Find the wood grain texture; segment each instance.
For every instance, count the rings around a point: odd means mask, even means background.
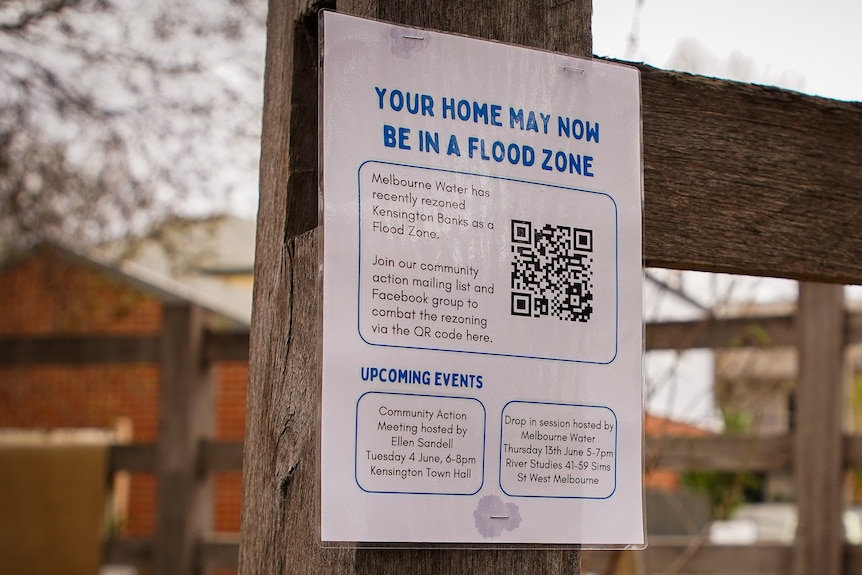
[[[640,64],[642,83],[645,196],[644,209],[644,262],[650,266],[727,272],[831,282],[861,283],[862,277],[862,228],[858,216],[862,211],[862,104],[828,100],[773,88],[658,70]]]
[[[156,477],[157,493],[154,568],[161,575],[185,575],[197,572],[196,545],[201,535],[212,530],[212,482],[207,474],[198,472],[199,446],[214,434],[215,397],[212,366],[203,361],[204,309],[187,304],[164,304],[160,357],[159,430],[156,452]]]
[[[534,0],[527,2],[520,0],[468,0],[457,2],[441,2],[437,0],[413,0],[409,2],[358,0],[337,3],[339,10],[358,15],[409,25],[484,38],[507,43],[587,57],[592,54],[591,16],[593,7],[589,1]]]
[[[321,6],[297,0],[270,0],[268,31],[254,299],[250,344],[248,410],[244,458],[242,542],[238,569],[244,574],[317,573],[357,574],[400,573],[579,573],[579,554],[575,551],[384,551],[368,549],[326,549],[319,546],[319,464],[318,457],[320,377],[320,283],[318,275],[318,250],[316,170],[317,135],[316,122],[316,88],[315,10]],[[361,0],[337,3],[339,11],[474,35],[588,56],[591,51],[591,2],[531,2],[472,0],[462,3],[412,2]]]
[[[844,475],[842,465],[844,460],[842,431],[843,413],[843,359],[844,309],[843,286],[837,285],[802,283],[800,287],[798,317],[800,363],[796,394],[795,490],[798,512],[798,522],[792,574],[842,575],[844,530],[842,519]]]
[[[267,25],[267,44],[260,174],[260,203],[258,213],[252,322],[250,332],[249,378],[243,475],[242,536],[238,571],[245,574],[303,572],[335,572],[321,569],[321,561],[307,561],[303,555],[317,549],[311,504],[315,504],[313,468],[316,464],[315,427],[311,419],[317,411],[316,401],[307,399],[317,393],[318,360],[308,361],[308,371],[297,378],[294,362],[289,369],[287,356],[308,358],[308,350],[297,350],[301,346],[316,348],[318,287],[313,281],[317,278],[316,265],[304,268],[292,259],[296,240],[287,241],[300,230],[316,225],[316,212],[312,219],[307,209],[295,204],[309,201],[311,190],[300,192],[294,184],[288,195],[290,171],[301,162],[293,157],[289,146],[292,113],[292,91],[297,23],[314,13],[308,2],[270,1]],[[294,501],[293,516],[297,507],[306,508],[307,518],[289,522],[288,501]],[[312,281],[311,288],[300,288],[293,294],[295,273]],[[294,306],[308,311],[303,322]],[[310,459],[301,462],[299,454],[304,448]],[[301,421],[306,426],[299,433],[293,431]],[[300,485],[311,484],[300,496]],[[302,414],[306,420],[293,419],[296,413]],[[327,560],[338,564],[337,554]],[[289,565],[303,566],[290,570]]]
[[[346,574],[354,573],[352,549],[323,549],[319,543],[319,475],[320,321],[320,283],[318,271],[319,231],[314,230],[288,241],[285,247],[284,275],[285,303],[270,319],[281,330],[262,338],[263,350],[257,351],[253,342],[250,381],[249,403],[244,459],[244,482],[240,573],[291,573],[296,572]],[[255,358],[266,361],[266,365],[254,367]],[[252,343],[257,335],[252,331]]]

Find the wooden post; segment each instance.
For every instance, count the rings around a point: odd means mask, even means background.
[[[202,440],[212,437],[214,426],[214,395],[210,365],[203,361],[204,310],[186,303],[166,303],[163,307],[160,371],[159,432],[156,461],[157,489],[156,528],[154,551],[154,570],[157,575],[188,575],[199,571],[196,549],[200,534],[212,530],[212,502],[211,483],[198,464]]]
[[[240,549],[240,572],[245,574],[316,573],[358,574],[503,573],[511,574],[580,573],[580,554],[575,551],[515,551],[327,549],[319,547],[319,464],[318,455],[320,383],[320,286],[318,274],[317,175],[316,10],[324,5],[300,1],[270,0],[266,67],[254,305],[250,338],[249,394],[244,463],[242,541]],[[591,4],[589,0],[552,3],[515,0],[470,0],[451,4],[430,0],[355,0],[338,2],[336,8],[352,14],[537,47],[584,57],[591,56]]]
[[[843,372],[844,320],[843,285],[800,283],[798,306],[799,368],[796,395],[795,470],[798,523],[794,552],[793,574],[798,575],[817,573],[821,575],[839,575],[843,574],[842,551],[844,536],[842,519],[843,501],[843,425]]]

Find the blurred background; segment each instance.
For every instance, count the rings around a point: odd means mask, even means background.
[[[240,463],[244,425],[265,46],[265,0],[189,0],[181,2],[114,0],[0,0],[0,348],[0,470],[0,557],[20,562],[2,572],[58,573],[56,558],[68,573],[148,572],[158,529],[156,447],[164,438],[164,360],[154,348],[181,309],[190,315],[185,328],[207,336],[206,367],[208,419],[201,424],[209,446],[208,508],[196,522],[212,535],[201,554],[207,571],[234,570],[241,489]],[[645,320],[651,324],[674,322],[703,330],[703,322],[746,318],[742,335],[715,348],[678,343],[646,352],[644,396],[647,434],[653,437],[733,434],[776,438],[792,431],[797,360],[794,348],[774,339],[770,329],[794,314],[798,290],[796,281],[648,268],[645,272]],[[854,73],[862,39],[854,28],[862,19],[861,5],[835,0],[819,2],[816,11],[802,1],[601,0],[594,3],[593,39],[596,56],[646,63],[661,68],[776,86],[825,98],[862,100],[862,80]],[[787,472],[667,470],[653,468],[646,464],[651,535],[701,535],[714,542],[790,542],[795,528],[792,478]],[[852,345],[847,352],[847,429],[859,409],[862,362]],[[849,541],[862,541],[855,479],[848,474],[846,527]],[[845,289],[847,310],[855,314],[862,292],[851,285]],[[619,562],[619,572],[644,568]]]

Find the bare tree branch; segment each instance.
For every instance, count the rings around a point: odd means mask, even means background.
[[[26,245],[45,238],[92,242],[102,237],[141,231],[149,222],[183,211],[201,214],[229,209],[239,194],[255,199],[266,0],[199,0],[175,4],[141,3],[134,0],[0,0],[0,84],[5,88],[0,98],[0,249]]]
[[[0,21],[0,31],[13,32],[22,32],[31,26],[48,17],[53,16],[68,8],[76,6],[80,4],[80,0],[49,0],[41,2],[29,2],[25,0],[20,0],[16,2],[10,1],[0,4],[4,11],[13,12],[11,21]],[[14,4],[20,5],[20,9],[16,12],[14,8]],[[29,8],[30,5],[35,5],[35,7]]]

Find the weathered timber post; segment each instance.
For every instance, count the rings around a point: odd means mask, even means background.
[[[843,502],[843,390],[844,310],[843,285],[800,283],[798,318],[799,350],[799,374],[796,393],[795,476],[798,522],[794,552],[793,574],[798,575],[816,573],[824,575],[841,575],[843,571],[843,552],[844,534],[842,518]]]
[[[318,274],[317,185],[317,10],[323,6],[361,16],[482,37],[586,57],[591,55],[591,4],[589,0],[555,3],[513,0],[473,0],[457,3],[442,3],[431,0],[359,0],[317,4],[303,1],[270,0],[265,88],[254,305],[252,322],[247,426],[244,459],[242,541],[240,551],[240,572],[245,574],[314,573],[362,574],[411,573],[505,573],[509,574],[580,573],[578,551],[512,551],[325,549],[318,545],[319,467],[317,442],[320,387],[320,283]]]
[[[156,531],[154,542],[154,571],[159,575],[187,575],[198,572],[197,544],[201,534],[212,531],[212,488],[210,479],[198,467],[201,442],[212,437],[214,429],[214,390],[211,364],[203,360],[204,324],[205,309],[184,303],[166,303],[163,307],[160,366],[159,433],[156,464],[157,488]]]

